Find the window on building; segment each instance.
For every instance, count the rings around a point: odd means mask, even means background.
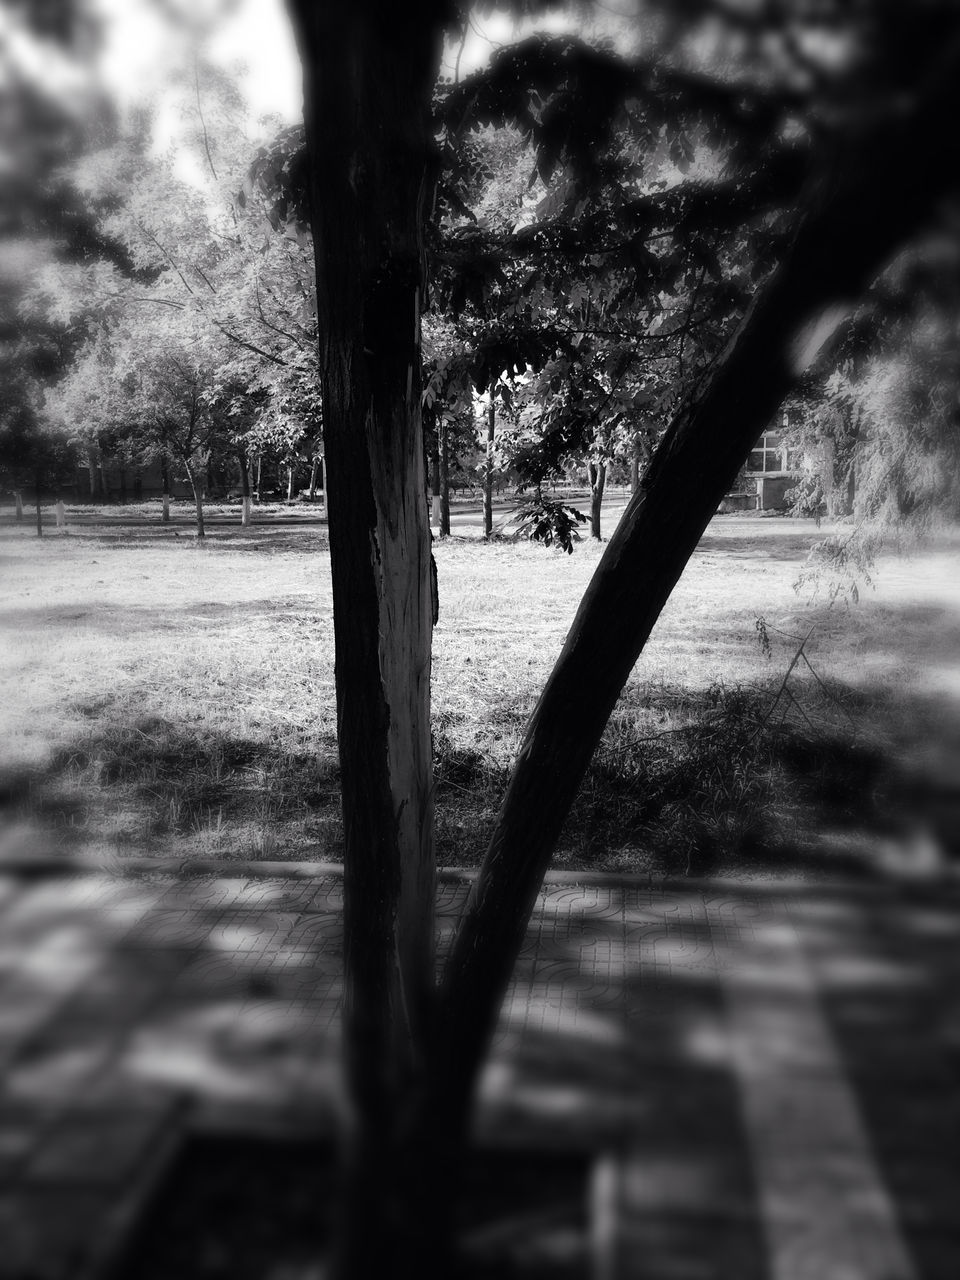
[[[755,447],[750,454],[746,469],[752,473],[775,472],[791,472],[801,470],[803,458],[801,449],[788,448],[782,444],[780,433],[771,431],[763,434]]]

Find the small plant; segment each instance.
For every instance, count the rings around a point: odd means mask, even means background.
[[[537,486],[533,496],[516,514],[517,536],[532,541],[539,542],[546,546],[556,545],[568,554],[572,554],[574,541],[580,541],[578,525],[586,523],[586,518],[578,509],[543,495],[541,488]]]

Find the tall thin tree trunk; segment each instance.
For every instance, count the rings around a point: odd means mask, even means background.
[[[311,469],[309,487],[309,500],[312,504],[316,498],[318,469],[319,467],[319,456],[314,454],[311,461]]]
[[[431,494],[431,525],[439,527],[441,523],[440,466],[440,453],[439,434],[441,429],[439,416],[436,421],[436,429],[431,438],[430,466],[431,470],[430,482]]]
[[[22,523],[24,518],[22,493],[20,489],[14,491],[15,513],[15,522],[18,524]]]
[[[103,451],[99,450],[98,467],[101,495],[101,499],[105,504],[109,504],[112,499]]]
[[[41,504],[42,496],[41,490],[42,486],[42,473],[38,470],[35,474],[36,524],[37,537],[42,537],[43,533],[42,508]]]
[[[160,459],[162,494],[162,508],[161,521],[165,524],[170,522],[170,477],[169,462],[165,454],[162,454]]]
[[[496,412],[493,387],[491,387],[489,404],[487,414],[486,445],[483,500],[483,512],[484,538],[488,540],[492,537],[493,527],[493,483]]]
[[[440,418],[440,435],[439,449],[440,505],[439,534],[441,538],[450,536],[451,531],[450,514],[449,452],[448,425],[445,418]]]
[[[119,501],[121,505],[126,505],[128,497],[126,475],[126,469],[122,462],[119,466]]]
[[[89,483],[89,494],[92,502],[96,501],[98,494],[98,473],[96,456],[92,448],[86,449],[86,460]]]
[[[630,491],[632,495],[637,492],[639,485],[640,466],[641,456],[641,444],[638,432],[634,437],[631,453],[630,476]]]
[[[257,459],[256,472],[255,491],[256,501],[260,503],[261,487],[262,463],[262,454],[258,454]]]
[[[182,460],[190,483],[195,503],[196,535],[198,539],[205,539],[205,531],[203,493],[202,483],[189,459],[185,456]]]
[[[601,540],[601,514],[606,475],[606,462],[602,460],[589,463],[589,472],[591,492],[590,525],[591,536],[597,540]]]
[[[413,0],[400,6],[362,0],[346,5],[290,0],[305,68],[305,128],[310,156],[334,619],[339,746],[344,820],[344,1045],[348,1081],[347,1186],[339,1270],[350,1277],[435,1275],[443,1272],[446,1181],[432,1149],[433,1125],[424,1068],[433,1033],[435,880],[429,695],[431,658],[430,532],[424,495],[419,320],[424,268],[424,211],[432,205],[430,100],[441,53],[446,5],[439,0]]]
[[[241,448],[237,454],[240,473],[242,509],[241,516],[241,523],[244,528],[251,524],[252,509],[252,503],[250,491],[250,481],[248,460],[245,450]]]
[[[292,501],[294,494],[294,479],[295,469],[293,463],[287,465],[287,502]]]

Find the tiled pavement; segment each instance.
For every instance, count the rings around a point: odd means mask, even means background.
[[[484,1088],[481,1129],[487,1139],[596,1149],[597,1280],[954,1280],[960,1276],[960,897],[955,889],[706,884],[649,887],[607,876],[580,886],[555,876],[544,888],[506,1005]],[[95,873],[0,878],[0,1280],[94,1280],[185,1134],[196,1129],[326,1131],[337,1103],[336,1043],[340,974],[340,881],[332,870],[279,865],[274,874],[242,867],[183,878],[149,870],[121,877]],[[442,937],[451,931],[467,886],[451,878],[440,885],[438,926]]]

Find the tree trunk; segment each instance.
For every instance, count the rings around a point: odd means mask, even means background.
[[[143,497],[142,480],[142,474],[139,466],[135,468],[134,474],[133,487],[134,502],[139,505],[142,501]]]
[[[436,430],[431,441],[431,455],[430,459],[431,473],[430,487],[431,491],[431,526],[441,526],[441,487],[440,476],[441,472],[439,434],[442,429],[439,416],[436,421]]]
[[[259,503],[260,499],[261,487],[262,461],[262,454],[258,454],[257,459],[255,490],[256,501]]]
[[[36,531],[38,537],[42,537],[43,533],[41,498],[42,474],[38,470],[35,474],[36,521]]]
[[[237,454],[240,473],[242,506],[241,523],[244,528],[251,524],[252,509],[252,503],[250,491],[250,482],[248,461],[245,450],[240,449]]]
[[[312,504],[316,498],[318,469],[320,460],[318,455],[314,455],[311,462],[311,470],[309,488],[309,500]]]
[[[439,1022],[444,1029],[434,1106],[450,1130],[461,1133],[467,1126],[473,1091],[542,880],[563,824],[615,702],[688,559],[755,442],[787,394],[900,243],[925,217],[955,173],[960,143],[937,125],[960,107],[959,55],[954,48],[944,75],[926,82],[927,94],[915,116],[897,115],[861,135],[809,192],[797,233],[780,266],[760,290],[702,392],[680,409],[663,438],[600,561],[527,729],[480,872],[473,886],[443,977]]]
[[[22,494],[18,488],[14,493],[15,511],[15,522],[18,524],[22,523],[24,518]]]
[[[634,437],[631,455],[630,486],[630,491],[632,495],[638,491],[639,484],[641,453],[641,441],[638,433]]]
[[[98,469],[101,501],[108,505],[111,501],[111,494],[103,452],[101,449],[98,459]]]
[[[448,425],[445,419],[441,418],[440,422],[439,461],[440,503],[439,534],[441,538],[450,536],[451,531],[450,516],[449,452]]]
[[[165,524],[170,522],[170,480],[169,463],[166,455],[161,455],[160,461],[162,493],[162,510],[161,521]]]
[[[121,505],[126,505],[128,496],[127,490],[126,473],[125,467],[121,464],[119,467],[119,501]]]
[[[294,481],[295,469],[293,464],[288,464],[287,469],[287,502],[292,501],[294,496]]]
[[[490,388],[490,402],[487,414],[486,449],[484,478],[483,507],[484,538],[488,540],[492,537],[493,525],[493,470],[496,417],[496,412],[493,387]]]
[[[423,493],[419,318],[423,280],[424,214],[432,202],[430,99],[441,52],[443,8],[437,0],[414,0],[402,6],[362,0],[346,5],[290,0],[305,70],[305,117],[311,176],[334,617],[339,746],[344,820],[344,1038],[348,1095],[346,1146],[348,1177],[339,1268],[348,1277],[442,1275],[442,1229],[448,1221],[441,1160],[433,1160],[424,1064],[431,1038],[434,995],[434,857],[429,685],[431,628],[430,533]]]
[[[606,474],[606,463],[602,461],[589,463],[589,473],[591,493],[590,527],[591,537],[599,541],[601,537],[601,513]]]
[[[205,539],[205,531],[203,497],[203,488],[192,464],[185,456],[182,460],[190,483],[195,503],[197,539]]]

